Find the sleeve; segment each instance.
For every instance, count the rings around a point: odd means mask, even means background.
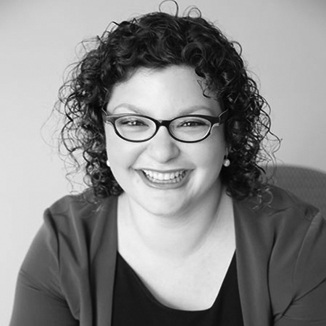
[[[50,225],[45,223],[38,232],[25,258],[18,276],[13,311],[11,319],[10,326],[75,326],[80,323],[74,318],[64,297],[61,291],[59,277],[59,265],[57,251],[56,236]]]
[[[296,263],[293,279],[293,300],[280,319],[275,324],[275,326],[326,326],[326,221],[319,212],[312,221],[303,241]]]

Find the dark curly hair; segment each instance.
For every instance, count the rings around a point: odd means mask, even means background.
[[[228,193],[234,198],[241,200],[255,195],[261,196],[266,190],[266,184],[261,163],[267,161],[271,156],[264,148],[263,141],[270,132],[270,117],[264,109],[269,107],[265,100],[259,93],[256,83],[248,74],[241,56],[241,47],[237,42],[229,41],[217,27],[203,18],[198,8],[190,8],[183,16],[179,16],[177,7],[175,16],[159,11],[118,23],[112,23],[102,36],[92,41],[93,46],[73,68],[66,82],[60,89],[57,109],[65,115],[65,123],[61,131],[61,142],[80,169],[78,155],[82,154],[85,164],[85,183],[90,187],[97,198],[101,198],[111,195],[119,195],[122,191],[106,163],[107,157],[102,112],[110,99],[113,86],[126,80],[140,67],[160,69],[173,65],[184,65],[193,67],[198,76],[205,78],[207,88],[214,91],[216,98],[225,110],[228,110],[228,118],[225,124],[225,135],[229,148],[228,157],[231,163],[229,167],[222,167],[221,180],[226,185]],[[204,88],[203,95],[207,96]]]

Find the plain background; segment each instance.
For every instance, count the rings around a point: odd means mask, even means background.
[[[51,122],[45,123],[50,114],[63,78],[63,72],[67,65],[74,62],[76,45],[82,40],[101,34],[111,21],[118,21],[158,9],[159,0],[91,0],[0,0],[0,27],[1,45],[0,50],[0,201],[1,234],[0,239],[0,303],[0,325],[8,325],[10,317],[17,273],[31,241],[41,224],[43,210],[57,199],[70,191],[70,187],[65,178],[63,163],[56,154],[56,149],[48,145],[55,125]],[[325,81],[326,71],[326,0],[179,0],[180,12],[190,5],[196,5],[201,9],[203,16],[215,22],[229,38],[239,41],[243,47],[243,55],[251,71],[259,77],[262,95],[266,97],[272,108],[273,131],[283,140],[281,149],[277,153],[278,162],[312,167],[326,171],[325,143],[326,139]]]

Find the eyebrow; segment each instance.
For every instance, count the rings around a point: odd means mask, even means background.
[[[203,105],[196,105],[183,109],[180,110],[179,115],[187,115],[195,112],[198,111],[204,110],[209,112],[214,116],[219,113],[221,112],[215,112],[215,110],[207,106]],[[130,110],[137,114],[144,115],[151,115],[146,111],[148,110],[139,107],[135,105],[128,103],[123,103],[113,108],[113,114],[117,109],[124,108],[128,109]],[[217,101],[217,105],[220,107],[219,103]]]

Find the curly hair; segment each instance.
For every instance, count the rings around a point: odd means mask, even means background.
[[[226,185],[229,195],[239,200],[257,195],[261,197],[267,188],[261,163],[267,161],[271,156],[264,148],[264,140],[270,132],[270,118],[265,109],[270,107],[259,93],[256,82],[249,76],[241,56],[241,47],[237,42],[229,41],[215,25],[202,17],[198,8],[192,8],[180,17],[177,9],[175,16],[160,11],[147,14],[119,23],[110,24],[110,28],[105,31],[101,37],[96,37],[93,41],[93,48],[87,51],[79,62],[75,64],[65,84],[60,88],[57,109],[62,110],[66,120],[61,132],[61,142],[79,168],[78,154],[82,154],[85,170],[84,182],[90,187],[97,198],[121,194],[122,190],[106,163],[107,157],[102,112],[109,101],[113,86],[127,80],[139,67],[161,69],[174,65],[185,65],[193,68],[198,76],[205,79],[207,89],[212,90],[224,110],[228,110],[228,118],[225,124],[225,136],[229,149],[228,157],[231,163],[229,167],[223,167],[221,171],[221,181]],[[207,96],[204,88],[203,95]]]

